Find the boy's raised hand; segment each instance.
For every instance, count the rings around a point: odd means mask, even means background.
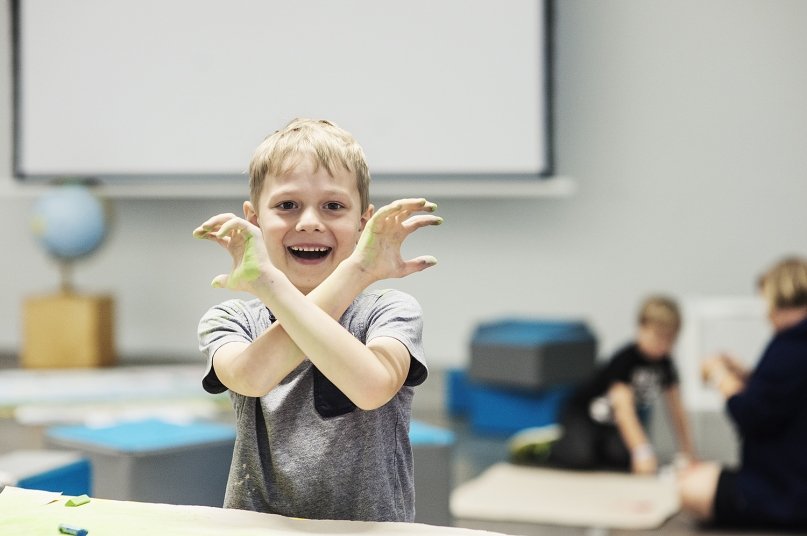
[[[419,228],[443,223],[443,218],[430,214],[414,214],[420,212],[434,212],[438,205],[422,199],[401,199],[379,209],[366,224],[352,255],[362,269],[376,280],[404,277],[413,273],[421,271],[436,264],[436,258],[429,255],[420,256],[405,261],[401,256],[401,246],[406,237]]]
[[[217,215],[209,219],[193,231],[193,236],[197,238],[211,240],[226,248],[233,260],[233,268],[229,274],[220,274],[213,279],[211,285],[218,288],[226,288],[254,293],[253,284],[262,274],[262,267],[271,265],[267,252],[263,243],[260,229],[248,221],[233,214],[229,213]]]

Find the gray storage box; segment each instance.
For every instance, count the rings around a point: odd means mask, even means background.
[[[416,506],[415,522],[443,526],[452,526],[453,522],[450,510],[450,495],[452,487],[452,453],[455,440],[453,432],[413,420],[410,424],[409,436],[413,451]]]
[[[476,329],[472,337],[469,376],[471,380],[507,387],[534,389],[576,383],[588,377],[596,367],[596,339],[584,322],[540,320],[519,320],[509,319],[480,324]]]

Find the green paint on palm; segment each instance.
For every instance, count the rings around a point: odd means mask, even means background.
[[[260,264],[255,250],[254,239],[254,235],[249,234],[245,237],[244,250],[241,262],[237,269],[233,272],[233,279],[236,281],[252,281],[258,278],[261,273]]]
[[[378,260],[380,253],[376,244],[378,241],[378,237],[375,233],[369,232],[363,240],[362,248],[364,256],[366,260],[365,262],[369,264],[374,264]]]
[[[367,246],[372,245],[375,241],[375,234],[372,232],[368,232],[365,237],[364,241]]]

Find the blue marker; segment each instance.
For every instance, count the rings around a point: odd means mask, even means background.
[[[89,531],[83,528],[79,528],[64,524],[59,524],[59,533],[66,534],[72,536],[87,536]]]

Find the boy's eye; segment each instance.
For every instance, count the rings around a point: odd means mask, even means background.
[[[283,210],[290,210],[294,209],[296,206],[295,202],[289,201],[284,201],[277,204],[276,207]]]
[[[344,207],[343,206],[342,204],[337,202],[329,202],[325,204],[325,208],[329,210],[338,210]]]

